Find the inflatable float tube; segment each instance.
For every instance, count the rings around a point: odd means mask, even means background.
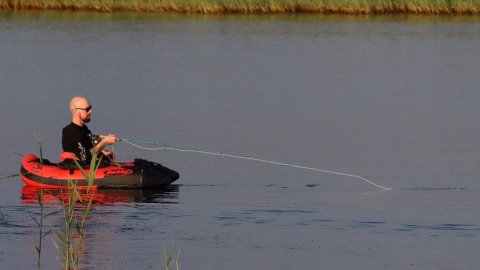
[[[162,188],[170,184],[179,178],[179,173],[163,166],[161,164],[141,159],[136,159],[132,162],[113,163],[102,165],[97,169],[94,182],[92,186],[93,189],[136,188]],[[88,182],[79,168],[71,164],[67,166],[64,161],[57,163],[53,163],[46,159],[41,160],[33,154],[28,154],[22,159],[21,174],[21,178],[27,185],[46,188],[68,188],[68,180],[76,181],[77,189],[87,188]],[[83,169],[88,175],[90,172],[89,167]]]

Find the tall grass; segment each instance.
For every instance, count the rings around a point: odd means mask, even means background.
[[[37,254],[37,269],[41,270],[41,263],[43,239],[53,231],[58,239],[53,242],[59,254],[63,265],[63,269],[68,270],[72,269],[76,270],[79,269],[80,255],[83,249],[85,237],[86,222],[89,217],[93,199],[95,194],[95,190],[92,191],[92,187],[95,181],[95,174],[100,164],[101,160],[97,160],[97,154],[93,152],[88,174],[75,160],[77,166],[82,173],[84,177],[88,182],[88,186],[85,194],[80,195],[76,181],[68,180],[68,195],[66,201],[59,198],[61,210],[48,213],[45,213],[44,196],[44,188],[38,188],[39,218],[32,217],[39,228],[38,241],[35,247]],[[169,270],[174,265],[176,270],[180,270],[179,261],[179,256],[180,252],[175,247],[172,241],[170,254],[165,244],[163,246],[163,253],[165,270]],[[44,222],[46,217],[59,213],[63,212],[63,228],[60,230],[53,229],[46,232]],[[44,163],[42,146],[37,136],[35,135],[39,150],[40,170],[40,178],[41,184],[43,179],[42,170]],[[0,211],[0,220],[3,219],[3,213]],[[61,198],[66,198],[62,195]]]
[[[79,261],[85,238],[85,223],[89,216],[95,191],[90,190],[94,182],[96,172],[100,163],[97,159],[97,154],[93,152],[89,170],[87,174],[77,161],[75,161],[78,168],[80,169],[88,183],[86,194],[86,200],[83,199],[78,190],[76,181],[68,180],[68,198],[67,202],[60,200],[61,207],[63,211],[64,221],[64,227],[62,231],[53,230],[57,237],[57,241],[53,242],[60,256],[65,270],[74,269],[79,269]]]
[[[63,210],[49,213],[45,213],[44,200],[43,201],[45,189],[38,188],[39,218],[32,217],[39,228],[38,242],[35,248],[37,255],[37,269],[41,270],[41,263],[43,239],[52,231],[57,235],[57,241],[53,242],[59,254],[63,265],[64,270],[79,269],[79,262],[80,254],[82,250],[85,237],[85,223],[89,216],[94,194],[91,190],[100,161],[97,162],[96,154],[94,152],[90,166],[90,173],[86,173],[81,166],[77,163],[78,168],[81,170],[84,176],[88,181],[86,200],[82,199],[76,185],[76,181],[68,180],[68,198],[67,202],[60,199],[61,209]],[[63,212],[64,222],[64,226],[62,230],[50,230],[45,233],[44,219],[49,216],[60,212]],[[43,177],[42,170],[44,163],[42,146],[37,136],[35,135],[39,150],[40,170],[40,183],[43,183]]]
[[[164,262],[165,270],[170,270],[170,266],[172,265],[172,268],[174,264],[176,270],[180,270],[179,259],[180,252],[177,248],[176,250],[172,239],[170,255],[165,244],[164,242],[163,246],[163,250]]]
[[[9,178],[16,177],[20,175],[19,173],[13,173],[15,174],[2,175],[0,176],[0,180]]]
[[[43,194],[43,189],[38,190],[38,199],[39,207],[40,211],[38,220],[36,219],[32,216],[32,218],[36,223],[39,228],[39,236],[37,245],[35,247],[37,254],[37,269],[40,270],[41,268],[41,262],[42,246],[43,238],[47,236],[50,232],[51,231],[47,231],[47,233],[44,233],[44,219],[46,218],[47,214],[44,213]],[[42,172],[43,164],[43,153],[41,144],[36,134],[35,133],[35,137],[39,149],[40,161],[41,166],[40,167],[40,182],[43,183],[43,176]]]
[[[67,202],[61,201],[64,218],[64,229],[61,231],[54,230],[58,240],[53,242],[60,256],[65,270],[74,269],[78,269],[80,254],[83,248],[85,233],[85,222],[87,219],[90,211],[91,203],[91,199],[87,201],[87,205],[79,209],[76,202],[84,203],[79,195],[75,182],[69,180],[69,196]]]
[[[70,10],[88,10],[108,12],[113,11],[167,12],[192,13],[329,13],[352,14],[378,14],[397,13],[420,14],[480,14],[480,0],[0,0],[0,9],[47,9]]]

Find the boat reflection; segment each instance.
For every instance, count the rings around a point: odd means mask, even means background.
[[[178,197],[179,185],[170,185],[162,189],[99,189],[90,191],[90,195],[88,195],[85,190],[79,190],[79,194],[83,202],[87,203],[89,196],[93,196],[92,201],[92,205],[110,205],[135,202],[146,203],[178,203]],[[67,203],[72,190],[64,189],[49,189],[43,188],[43,203],[51,205],[60,204],[61,201]],[[27,185],[22,187],[22,194],[21,198],[22,204],[38,204],[38,198],[41,188]]]

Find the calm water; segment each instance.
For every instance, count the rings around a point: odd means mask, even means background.
[[[93,122],[88,126],[96,133],[112,132],[123,137],[253,157],[360,175],[395,189],[386,193],[357,179],[248,161],[188,153],[161,151],[145,151],[120,143],[114,149],[122,161],[139,157],[159,162],[180,172],[182,178],[168,191],[100,192],[87,227],[87,240],[82,259],[83,269],[163,269],[162,246],[173,242],[180,250],[181,269],[477,269],[479,264],[480,218],[478,207],[480,200],[480,145],[477,139],[480,133],[480,97],[478,73],[480,69],[480,18],[470,17],[224,16],[204,16],[60,13],[1,13],[0,17],[0,176],[18,172],[21,157],[14,153],[38,152],[34,134],[40,138],[45,156],[54,161],[59,159],[61,129],[69,122],[68,101],[74,95],[86,95],[94,106]],[[18,177],[0,180],[0,269],[34,269],[36,262],[35,248],[38,230],[31,216],[38,216],[38,205]],[[42,259],[42,269],[61,269],[51,237],[46,237]],[[47,218],[48,227],[60,227],[61,216]],[[52,204],[46,210],[55,212],[59,205]]]

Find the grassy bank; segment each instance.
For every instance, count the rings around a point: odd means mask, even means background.
[[[437,14],[453,15],[480,14],[480,0],[0,0],[0,10],[36,9],[73,10],[86,10],[107,12],[120,11],[153,12],[166,12],[215,14],[222,13],[306,13],[361,14],[391,14],[395,13],[432,15]]]

